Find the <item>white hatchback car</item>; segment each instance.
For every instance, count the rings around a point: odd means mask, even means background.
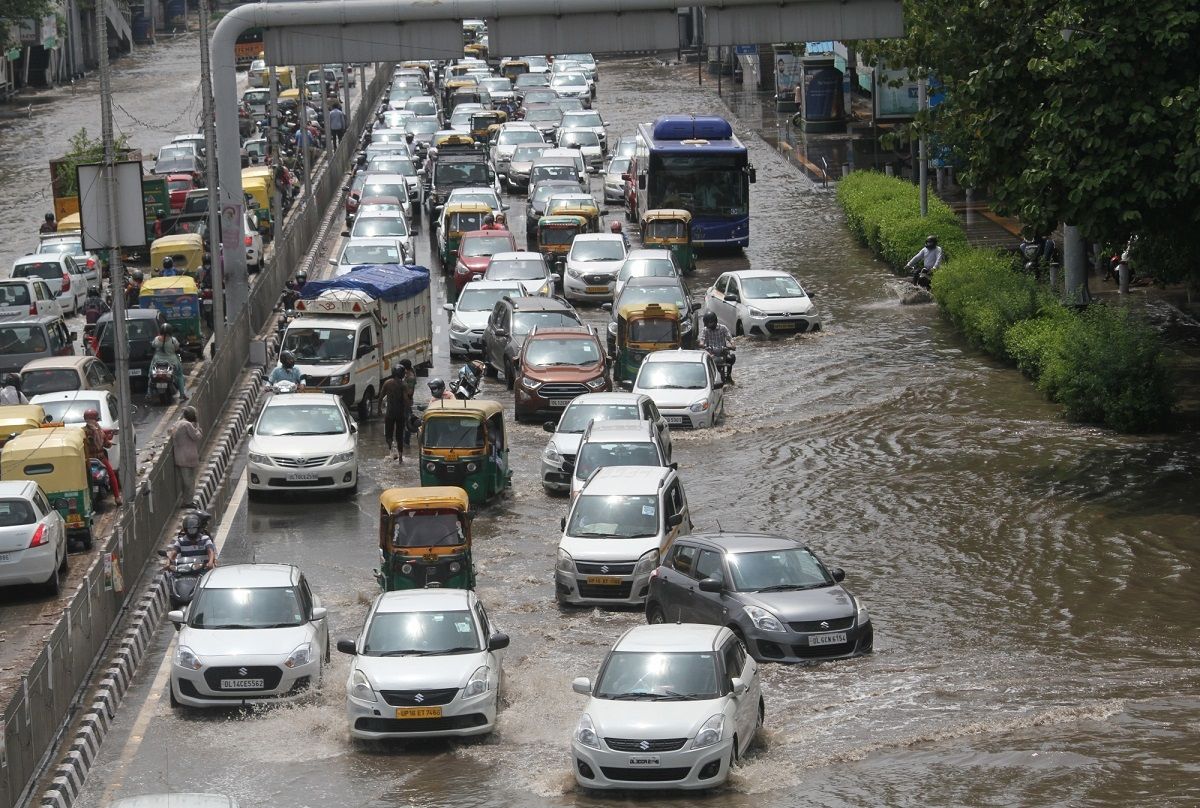
[[[572,738],[575,782],[588,789],[707,789],[722,785],[761,727],[766,716],[756,661],[747,655],[740,640],[725,626],[686,624],[660,624],[634,627],[619,639],[603,662],[594,685],[586,676],[573,680],[573,690],[590,697]]]
[[[663,444],[660,433],[650,422],[635,420],[608,420],[589,423],[580,441],[571,479],[571,497],[577,496],[596,469],[612,466],[667,466],[671,464],[667,450]]]
[[[267,402],[253,427],[248,448],[248,487],[252,497],[256,492],[298,490],[340,490],[353,494],[358,488],[357,427],[339,396],[317,393],[274,394]]]
[[[97,390],[74,390],[40,394],[32,397],[29,403],[41,406],[49,420],[71,426],[81,427],[85,424],[84,414],[89,408],[98,411],[100,427],[112,433],[112,446],[107,450],[110,463],[119,474],[121,470],[119,406],[116,395],[108,390]]]
[[[672,442],[669,428],[650,397],[625,392],[585,393],[574,398],[557,421],[544,421],[543,428],[552,435],[542,454],[541,469],[543,487],[548,491],[571,491],[570,473],[565,469],[574,463],[583,434],[591,423],[613,420],[638,420],[650,423],[665,449],[669,461],[672,451]]]
[[[63,577],[67,569],[67,543],[65,523],[58,511],[50,505],[37,483],[28,480],[0,481],[0,587],[33,584],[40,585],[51,597],[60,594]]]
[[[671,251],[663,249],[643,249],[631,249],[617,276],[614,288],[614,301],[619,297],[626,284],[631,278],[646,277],[659,277],[678,278],[681,274]]]
[[[583,233],[575,237],[567,257],[563,281],[563,293],[568,300],[594,300],[598,302],[612,301],[616,278],[627,256],[627,249],[622,235],[613,233]]]
[[[706,351],[699,350],[654,351],[645,357],[630,392],[650,395],[670,426],[684,428],[708,428],[724,420],[724,386],[713,360]]]
[[[773,270],[741,270],[722,274],[706,293],[703,307],[705,312],[713,312],[733,335],[782,336],[821,330],[821,319],[810,296],[788,272]]]
[[[516,281],[494,281],[483,279],[475,279],[467,283],[462,289],[456,302],[443,304],[443,308],[449,315],[449,342],[451,359],[482,355],[484,351],[484,334],[496,303],[506,296],[518,297],[523,295],[522,285]]]
[[[518,251],[498,253],[492,255],[482,279],[489,281],[518,282],[522,288],[524,296],[552,296],[555,289],[555,278],[546,262],[545,258],[539,252]]]
[[[500,651],[508,646],[510,637],[495,630],[474,591],[455,589],[418,589],[383,593],[375,599],[358,640],[338,640],[337,650],[353,656],[347,687],[347,713],[352,737],[364,739],[479,735],[491,732],[495,725],[502,674]]]
[[[326,612],[298,567],[279,564],[244,564],[219,567],[204,574],[187,609],[167,613],[179,630],[170,673],[170,697],[172,706],[231,706],[295,699],[320,685],[324,661],[328,660],[329,642]]]

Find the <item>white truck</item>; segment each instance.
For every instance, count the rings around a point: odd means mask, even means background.
[[[366,419],[394,362],[408,358],[421,376],[432,366],[432,321],[428,271],[421,267],[389,265],[367,265],[332,279],[307,282],[295,307],[298,316],[287,327],[280,349],[292,352],[308,388],[341,396],[348,407],[356,407],[359,419]]]

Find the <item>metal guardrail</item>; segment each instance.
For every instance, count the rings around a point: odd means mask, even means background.
[[[2,711],[0,756],[0,808],[15,808],[24,802],[33,780],[37,777],[101,651],[121,615],[130,604],[131,592],[116,589],[115,580],[122,571],[132,584],[150,560],[169,521],[175,517],[178,501],[176,471],[168,442],[152,462],[149,472],[140,480],[137,496],[121,514],[77,589],[48,635],[45,644]],[[340,183],[354,158],[358,139],[346,136],[331,155],[313,186],[313,202],[291,216],[276,240],[274,261],[260,273],[244,310],[227,330],[227,339],[199,375],[191,379],[191,400],[206,436],[211,437],[216,423],[246,367],[250,344],[272,316],[283,283],[302,263],[317,233],[324,209],[341,193]],[[381,92],[391,78],[391,65],[381,65],[367,88],[364,101],[352,113],[347,132],[360,132],[373,117]]]

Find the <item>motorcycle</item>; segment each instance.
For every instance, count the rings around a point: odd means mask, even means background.
[[[181,555],[176,557],[174,564],[166,568],[165,573],[169,599],[173,608],[182,608],[192,601],[200,579],[208,569],[206,555]],[[158,554],[163,558],[167,555],[167,550],[159,550]]]
[[[98,458],[88,458],[88,475],[91,498],[94,504],[112,493],[111,484],[107,470]]]
[[[726,348],[719,351],[713,350],[707,351],[713,359],[723,383],[729,383],[731,380],[731,375],[732,367],[736,360],[736,356],[735,351],[731,348]]]
[[[449,389],[459,400],[470,400],[478,393],[483,377],[482,363],[468,362],[460,369],[457,377],[450,382]]]
[[[147,395],[156,394],[159,399],[159,403],[165,406],[171,403],[175,388],[175,372],[173,367],[169,362],[161,361],[153,361],[151,365],[147,390]]]
[[[914,270],[910,280],[916,286],[927,291],[931,290],[931,281],[932,271],[928,268],[922,266]]]

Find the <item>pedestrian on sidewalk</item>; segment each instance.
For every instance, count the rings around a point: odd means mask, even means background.
[[[185,504],[192,503],[194,499],[194,492],[200,459],[200,453],[203,440],[203,434],[197,423],[197,414],[194,407],[189,406],[182,408],[181,417],[171,429],[172,448],[179,496]]]
[[[329,112],[329,134],[332,140],[333,147],[336,149],[345,133],[347,122],[345,113],[341,108],[340,103],[335,102]]]

